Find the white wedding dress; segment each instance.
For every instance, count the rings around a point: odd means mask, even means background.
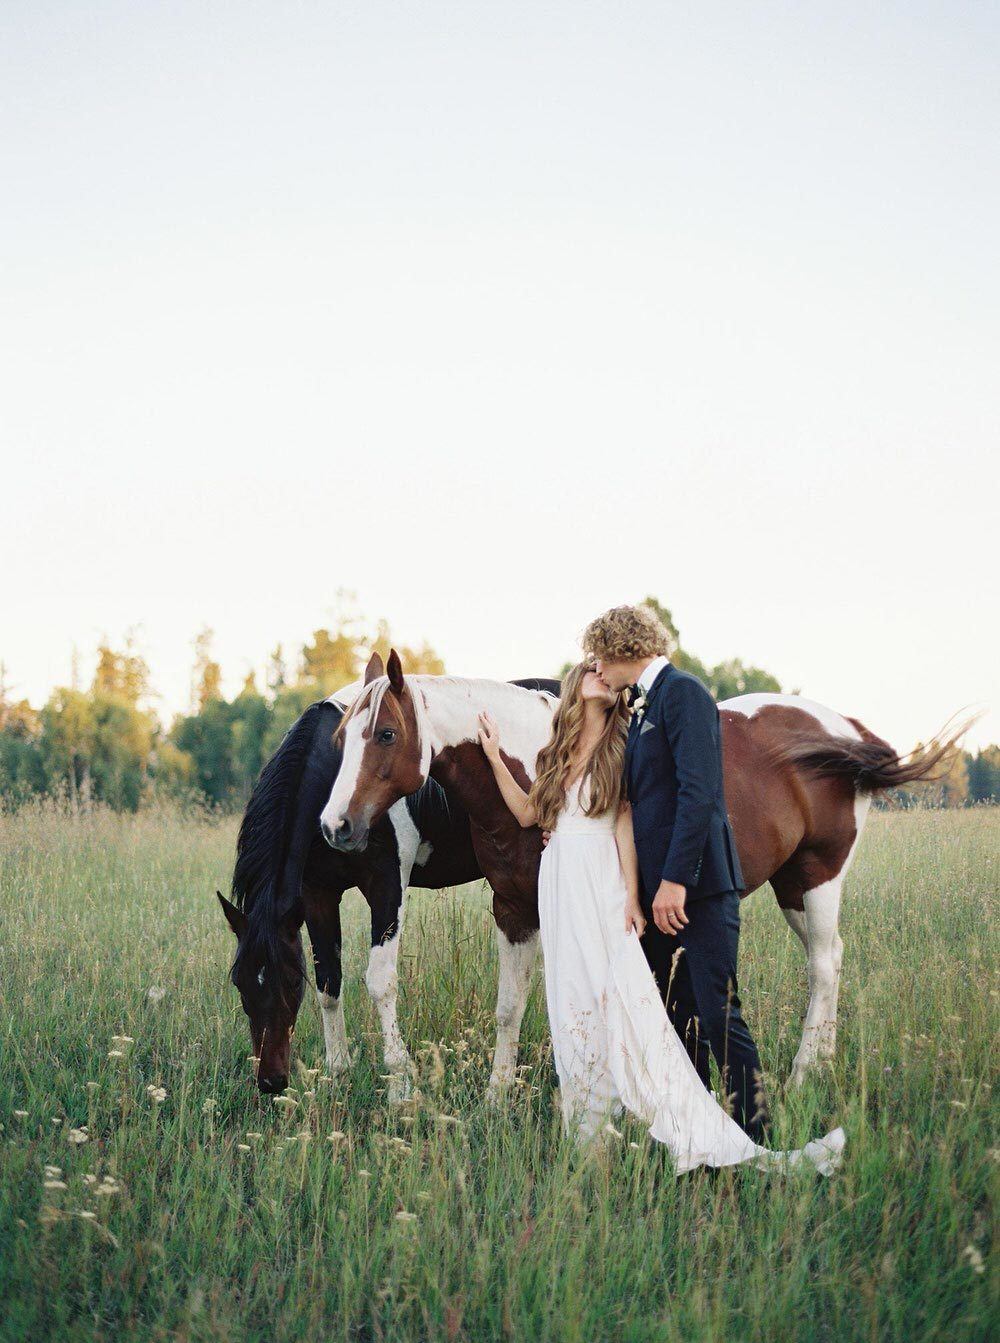
[[[806,1162],[827,1175],[839,1164],[845,1138],[841,1128],[797,1151],[779,1152],[755,1144],[703,1085],[665,1009],[636,932],[624,928],[626,889],[615,838],[613,813],[592,817],[584,815],[579,781],[568,789],[566,803],[542,857],[539,876],[539,906],[547,1004],[560,1087],[564,1128],[584,1141],[594,1137],[623,1106],[642,1119],[655,1139],[667,1144],[678,1175],[700,1165],[721,1166],[749,1162],[768,1169]]]

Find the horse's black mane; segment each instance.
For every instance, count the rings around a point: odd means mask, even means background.
[[[248,931],[239,946],[233,968],[234,980],[243,961],[250,958],[254,969],[262,961],[267,966],[278,966],[281,956],[279,924],[290,913],[298,896],[298,885],[285,882],[283,876],[293,837],[300,784],[322,722],[332,735],[344,712],[337,705],[322,700],[308,707],[286,734],[277,751],[265,765],[251,794],[238,834],[232,889],[233,902],[248,915]]]

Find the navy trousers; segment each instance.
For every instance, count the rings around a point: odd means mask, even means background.
[[[740,927],[739,893],[731,891],[687,901],[684,909],[689,921],[678,935],[665,935],[655,926],[650,915],[641,942],[673,1024],[686,1047],[704,1085],[710,1089],[710,1054],[714,1055],[722,1078],[724,1092],[731,1100],[733,1117],[755,1142],[765,1140],[768,1119],[758,1050],[741,1013],[736,970]]]

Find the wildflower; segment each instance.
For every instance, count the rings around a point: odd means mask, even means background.
[[[359,1177],[366,1180],[370,1178],[370,1171],[366,1169],[362,1168],[357,1171]]]
[[[64,1190],[68,1187],[64,1181],[57,1179],[52,1179],[44,1181],[43,1188],[47,1190]]]
[[[247,1139],[251,1141],[258,1141],[262,1139],[262,1133],[249,1130],[246,1134]]]
[[[971,1243],[965,1247],[962,1253],[962,1257],[968,1259],[971,1268],[976,1274],[981,1275],[985,1273],[985,1263],[982,1254],[975,1245]]]
[[[341,1131],[335,1130],[327,1135],[327,1141],[336,1144],[344,1140],[345,1134]]]
[[[89,1139],[89,1134],[86,1125],[76,1128],[71,1128],[68,1134],[68,1141],[74,1145],[79,1146],[85,1144]]]
[[[436,1117],[437,1123],[443,1126],[461,1125],[463,1121],[460,1117],[449,1114],[439,1113]]]
[[[968,1107],[966,1103],[957,1099],[953,1099],[950,1103],[952,1107],[958,1110],[966,1110]]]
[[[97,1176],[92,1173],[86,1173],[83,1177],[84,1183],[91,1186],[97,1182]]]
[[[273,1102],[276,1106],[280,1106],[289,1109],[296,1107],[299,1103],[294,1097],[286,1095],[278,1095],[273,1098]]]
[[[617,1139],[622,1139],[624,1135],[609,1122],[604,1125],[603,1132],[608,1135]]]
[[[95,1092],[98,1088],[98,1083],[95,1081],[88,1081],[86,1084],[86,1089],[91,1092]]]
[[[217,1102],[213,1097],[209,1097],[204,1100],[202,1107],[202,1113],[206,1115],[212,1115],[217,1107]]]
[[[119,1049],[113,1049],[108,1052],[107,1057],[110,1059],[119,1059],[124,1057],[124,1052]]]
[[[147,993],[148,1000],[152,1003],[159,1003],[166,996],[166,989],[159,986],[151,986]]]
[[[94,1191],[97,1196],[110,1196],[120,1192],[120,1186],[117,1181],[112,1177],[106,1176],[97,1186]]]
[[[57,1179],[61,1177],[63,1173],[62,1168],[52,1165],[46,1165],[44,1168],[45,1177],[51,1179]]]
[[[111,1040],[112,1044],[116,1046],[122,1046],[134,1043],[134,1039],[126,1035],[112,1035]]]
[[[166,1099],[167,1093],[165,1089],[161,1086],[156,1086],[151,1084],[146,1087],[147,1093],[156,1104],[162,1103]]]
[[[395,1220],[405,1223],[409,1223],[418,1220],[416,1213],[404,1210],[400,1210],[395,1215]]]
[[[247,1144],[241,1143],[237,1145],[237,1150],[244,1153],[251,1151],[251,1147]]]
[[[73,1213],[74,1216],[84,1220],[96,1220],[96,1213],[91,1210],[78,1210]]]
[[[639,1144],[634,1141],[629,1141],[629,1148],[635,1150],[639,1150]]]
[[[21,1109],[15,1109],[13,1112],[14,1117],[21,1119],[28,1118],[28,1111]]]
[[[60,1126],[63,1122],[61,1117],[53,1116],[50,1121],[53,1126]]]

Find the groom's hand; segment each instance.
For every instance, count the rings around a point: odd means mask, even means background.
[[[663,879],[654,898],[652,908],[653,920],[659,930],[665,934],[675,934],[680,932],[683,926],[688,925],[688,919],[684,911],[686,888],[682,885]]]

